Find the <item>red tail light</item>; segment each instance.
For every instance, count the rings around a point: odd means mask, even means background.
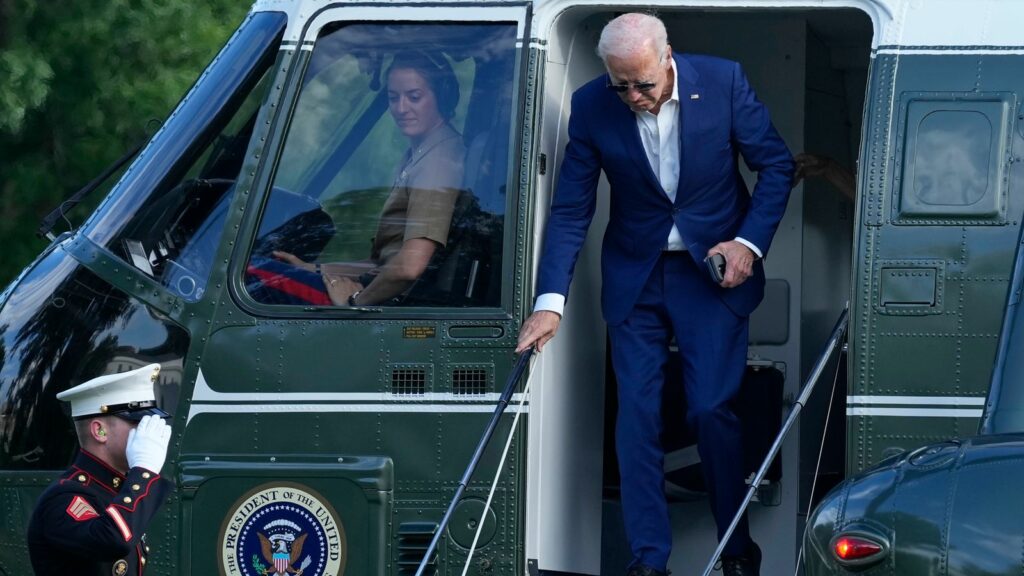
[[[841,536],[834,541],[833,548],[833,552],[838,559],[844,561],[850,561],[861,560],[869,558],[883,552],[882,546],[874,541],[862,537],[854,536]]]

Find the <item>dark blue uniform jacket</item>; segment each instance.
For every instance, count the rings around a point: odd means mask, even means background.
[[[94,576],[144,575],[148,551],[144,531],[170,491],[170,483],[154,472],[135,467],[124,476],[84,450],[79,453],[71,467],[42,494],[33,513],[28,530],[28,546],[32,565],[36,576],[65,575]]]

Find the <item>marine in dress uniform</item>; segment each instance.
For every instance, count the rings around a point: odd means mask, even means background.
[[[161,368],[157,363],[129,372],[96,378],[59,394],[57,398],[70,402],[80,444],[80,451],[71,466],[41,495],[31,518],[27,536],[31,562],[36,575],[126,576],[144,574],[149,550],[145,534],[147,526],[166,499],[172,485],[159,474],[165,458],[171,430],[163,419],[168,415],[156,407],[153,384]]]

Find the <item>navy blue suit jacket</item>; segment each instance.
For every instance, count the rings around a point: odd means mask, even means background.
[[[569,138],[551,208],[536,291],[567,295],[575,264],[595,210],[598,179],[602,169],[611,185],[610,216],[602,247],[602,308],[607,324],[617,325],[626,319],[663,248],[674,222],[694,260],[701,261],[712,246],[739,236],[752,243],[766,254],[786,207],[794,170],[793,157],[771,122],[766,108],[756,97],[738,63],[709,56],[674,54],[680,101],[680,174],[675,203],[668,199],[646,157],[634,114],[615,92],[607,89],[608,75],[601,75],[574,92],[568,129]],[[733,289],[717,288],[720,296],[737,315],[748,316],[763,298],[764,272],[760,261],[755,263],[753,276]],[[737,168],[740,153],[750,169],[758,173],[757,183],[751,196]]]

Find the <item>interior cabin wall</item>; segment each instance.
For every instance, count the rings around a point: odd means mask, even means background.
[[[816,362],[840,312],[850,297],[852,245],[855,226],[854,201],[822,177],[803,180],[803,238],[801,322],[802,346],[801,380],[805,379]],[[807,28],[805,115],[805,151],[834,161],[855,174],[860,142],[860,132],[869,59],[866,38],[854,43],[830,42],[826,31]],[[806,406],[800,438],[801,463],[800,508],[801,517],[807,514],[812,502],[812,492],[819,495],[843,478],[845,466],[845,421],[846,369],[838,360],[828,366]],[[862,17],[864,30],[869,30],[870,23]]]
[[[810,372],[837,317],[837,311],[842,309],[849,297],[854,223],[853,201],[823,178],[810,178],[803,181],[804,245],[802,280],[803,289],[802,312],[804,355],[800,373],[805,376]],[[832,159],[845,169],[855,173],[867,69],[867,57],[853,64],[834,60],[832,49],[811,31],[808,35],[805,104],[805,145],[803,151]]]
[[[604,437],[606,457],[614,448],[600,432],[601,391],[609,377],[605,373],[605,329],[599,303],[601,238],[607,221],[608,187],[603,178],[598,190],[598,210],[579,261],[558,337],[548,345],[534,372],[538,387],[531,405],[530,503],[527,524],[527,558],[538,560],[540,570],[588,574],[621,574],[630,558],[616,499],[606,500],[599,511],[600,501],[581,502],[594,496],[593,464],[581,462]],[[760,99],[767,105],[776,126],[794,154],[813,147],[852,166],[859,138],[858,118],[862,99],[848,97],[857,91],[856,77],[836,72],[828,54],[836,40],[815,38],[811,20],[819,16],[795,12],[761,13],[678,11],[661,10],[674,51],[715,55],[739,61]],[[760,310],[752,322],[784,323],[788,338],[751,345],[750,356],[772,361],[786,372],[785,396],[795,397],[812,358],[821,348],[847,295],[852,209],[834,192],[803,185],[796,187],[765,263],[768,279],[787,285],[789,298],[766,315]],[[535,221],[544,223],[564,151],[571,92],[605,70],[594,51],[601,27],[616,14],[569,10],[556,22],[549,38],[545,61],[540,152],[546,155],[548,169],[538,182]],[[765,544],[764,573],[793,572],[802,524],[798,517],[805,499],[800,483],[800,423],[783,449],[783,475],[775,506],[753,504],[751,518],[754,537]],[[706,499],[671,504],[675,545],[669,568],[676,574],[700,571],[715,547],[714,524]],[[603,534],[598,566],[594,566],[593,534]],[[757,176],[741,168],[751,190]],[[808,298],[807,290],[830,292]],[[542,224],[534,231],[538,238],[544,233]],[[812,200],[806,195],[823,192]]]

